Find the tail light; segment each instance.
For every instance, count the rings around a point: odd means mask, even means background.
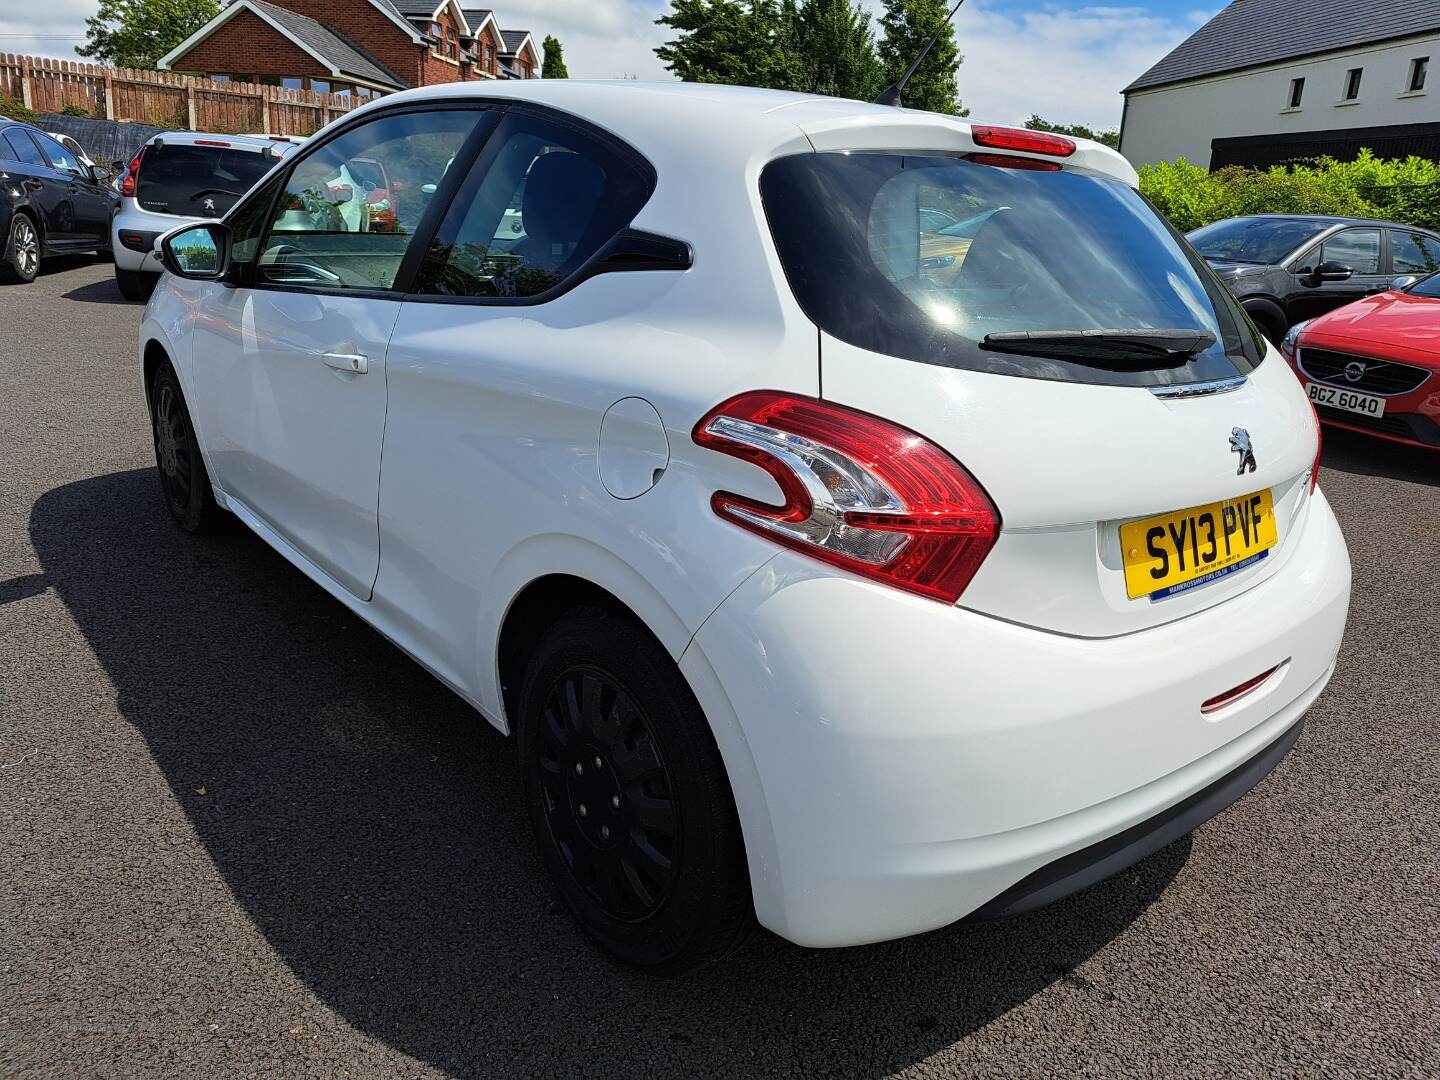
[[[711,504],[718,516],[782,545],[867,578],[923,596],[954,604],[996,542],[1000,525],[999,512],[974,478],[945,451],[912,431],[876,417],[822,401],[770,391],[752,391],[717,406],[697,424],[692,437],[697,444],[765,468],[779,486],[785,501],[777,507],[724,491],[713,494]]]
[[[1318,474],[1321,463],[1321,458],[1323,451],[1323,439],[1322,428],[1318,412],[1313,401],[1310,401],[1316,432],[1317,448],[1309,479],[1309,494],[1314,495],[1318,482]]]
[[[1068,158],[1076,152],[1078,146],[1071,138],[1046,132],[985,125],[978,125],[971,128],[971,139],[979,146],[1028,153],[1035,153]]]
[[[138,186],[138,173],[147,147],[142,146],[129,164],[121,185],[121,192],[122,196],[131,198],[135,197]]]

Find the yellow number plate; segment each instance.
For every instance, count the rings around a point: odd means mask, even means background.
[[[1262,560],[1277,541],[1271,493],[1267,489],[1246,496],[1156,516],[1121,526],[1120,535],[1127,592],[1132,599],[1146,596],[1156,601],[1198,587]]]

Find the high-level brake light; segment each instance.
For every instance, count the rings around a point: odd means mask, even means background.
[[[725,491],[714,493],[711,506],[719,516],[777,543],[862,576],[933,599],[954,604],[996,542],[1000,525],[999,512],[974,478],[944,450],[914,432],[874,416],[815,399],[768,391],[754,391],[735,397],[712,410],[694,427],[694,442],[764,468],[778,484],[784,500],[778,507]]]
[[[1077,151],[1077,144],[1070,138],[1046,132],[978,124],[971,129],[971,137],[977,145],[989,148],[1062,157],[1069,157]]]

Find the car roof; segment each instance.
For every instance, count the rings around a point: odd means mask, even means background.
[[[146,145],[154,145],[158,139],[171,146],[186,146],[223,144],[223,148],[262,152],[269,148],[279,152],[281,148],[294,145],[259,137],[214,133],[183,131],[161,132],[147,141]]]
[[[611,132],[630,143],[659,167],[668,163],[684,172],[743,154],[747,161],[799,150],[860,149],[900,146],[910,149],[945,149],[958,134],[966,138],[980,121],[839,98],[719,84],[564,79],[463,82],[423,87],[377,98],[346,115],[354,116],[400,103],[467,98],[506,99],[551,107],[574,115]],[[1133,186],[1137,183],[1133,167],[1115,151],[1094,141],[1076,139],[1078,150],[1066,163],[1109,174]]]
[[[1234,218],[1221,220],[1269,220],[1317,222],[1332,225],[1361,225],[1409,229],[1430,234],[1431,230],[1398,222],[1379,219],[1352,217],[1333,215],[1299,214],[1253,214],[1251,215],[1238,215]]]

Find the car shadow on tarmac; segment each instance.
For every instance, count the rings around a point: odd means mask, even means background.
[[[1359,433],[1327,426],[1323,432],[1322,468],[1362,475],[1375,476],[1440,487],[1440,450],[1429,450],[1367,436]]]
[[[511,745],[457,698],[240,526],[196,539],[170,525],[149,469],[94,477],[49,491],[32,507],[31,537],[46,579],[62,598],[115,685],[119,710],[144,738],[205,848],[236,898],[283,962],[349,1026],[452,1074],[600,1074],[643,1069],[674,1074],[885,1073],[923,1059],[1052,986],[1107,1006],[1115,995],[1074,969],[1131,925],[1170,883],[1189,857],[1188,837],[1113,879],[1041,911],[999,924],[961,925],[900,942],[837,951],[806,951],[762,932],[727,961],[682,979],[653,979],[615,968],[596,954],[548,893],[522,810]]]

